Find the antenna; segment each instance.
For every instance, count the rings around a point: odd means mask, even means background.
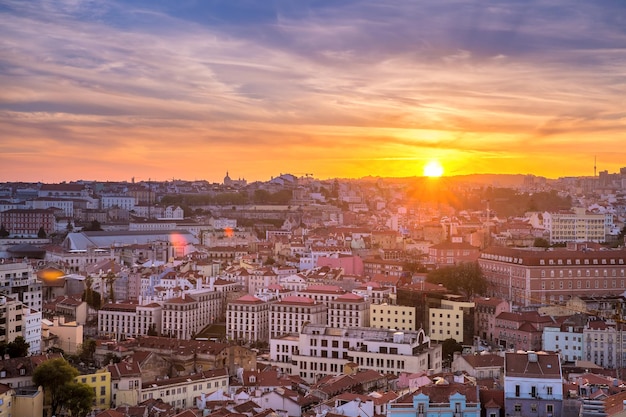
[[[594,177],[596,177],[597,167],[597,163],[596,165],[597,160],[597,156],[594,156]]]

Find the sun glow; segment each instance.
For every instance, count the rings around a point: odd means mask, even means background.
[[[425,165],[423,170],[424,176],[431,177],[441,177],[443,174],[444,170],[441,164],[437,161],[430,161]]]

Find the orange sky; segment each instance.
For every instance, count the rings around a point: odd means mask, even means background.
[[[545,6],[516,2],[465,0],[364,2],[272,2],[268,4],[193,2],[157,6],[151,1],[103,2],[97,5],[84,1],[16,1],[7,1],[0,27],[0,175],[3,181],[137,180],[202,179],[221,181],[227,170],[233,179],[266,180],[281,173],[312,174],[317,178],[422,175],[424,164],[439,159],[447,175],[478,173],[526,173],[550,177],[592,175],[596,157],[598,170],[618,171],[626,162],[626,3],[583,3],[574,11],[566,0],[556,0]]]

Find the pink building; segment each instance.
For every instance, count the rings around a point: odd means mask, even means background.
[[[481,338],[490,342],[494,341],[494,337],[498,337],[495,333],[496,323],[496,317],[503,312],[510,312],[510,304],[505,300],[493,297],[491,298],[486,298],[478,297],[474,299],[475,307],[474,313],[475,327],[475,334]]]

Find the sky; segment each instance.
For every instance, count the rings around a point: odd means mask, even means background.
[[[551,178],[594,175],[594,159],[598,171],[618,172],[626,163],[626,1],[620,0],[319,0],[132,0],[0,0],[0,181],[146,180],[197,179],[221,182],[227,171],[231,178],[266,181],[282,173],[327,178],[393,177],[422,176],[425,164],[438,160],[447,176],[477,173],[530,174]]]

